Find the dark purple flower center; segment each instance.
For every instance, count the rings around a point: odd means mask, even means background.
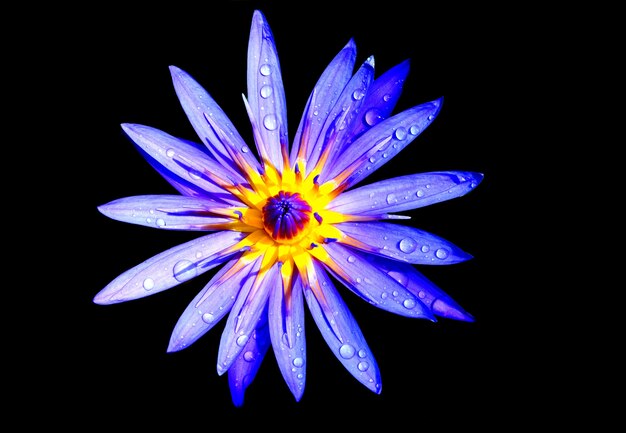
[[[278,194],[268,199],[263,209],[263,219],[266,232],[271,235],[274,240],[290,240],[302,233],[310,220],[311,206],[303,199],[299,193],[293,193],[281,191]]]

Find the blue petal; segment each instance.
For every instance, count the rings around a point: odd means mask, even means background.
[[[211,215],[208,211],[212,208],[217,207],[223,208],[223,203],[204,198],[198,198],[175,195],[144,195],[119,199],[98,207],[99,211],[108,217],[120,221],[150,227],[173,230],[211,230],[211,225],[227,223],[233,219]]]
[[[294,138],[290,160],[292,167],[296,162],[296,157],[302,151],[306,160],[308,160],[316,142],[330,110],[334,107],[341,92],[352,76],[356,55],[356,47],[352,38],[334,58],[321,75],[308,99],[307,105]]]
[[[375,266],[385,272],[417,296],[425,306],[431,309],[432,313],[440,317],[463,321],[473,322],[475,319],[447,294],[428,279],[423,274],[416,270],[414,266],[383,258],[384,257],[373,257],[369,259]]]
[[[244,238],[248,234],[232,231],[224,231],[206,235],[174,247],[159,254],[128,270],[117,277],[95,296],[94,302],[98,304],[113,304],[143,297],[157,293],[175,286],[207,271],[222,263],[229,255],[224,256],[224,252]]]
[[[222,276],[235,265],[238,259],[234,259],[221,268],[210,281],[195,297],[185,310],[179,319],[172,333],[167,351],[172,352],[181,350],[189,346],[208,331],[229,312],[244,281],[248,276],[250,268],[245,268],[231,277],[221,282]]]
[[[426,308],[416,295],[408,290],[394,279],[374,265],[369,260],[371,255],[362,253],[354,249],[344,246],[337,242],[322,244],[332,260],[324,265],[348,288],[371,304],[389,312],[407,317],[433,319],[430,309]]]
[[[306,354],[305,321],[302,288],[300,284],[294,285],[290,292],[286,294],[280,282],[274,289],[270,296],[268,313],[271,341],[278,365],[283,377],[296,400],[300,400],[304,391],[306,375]]]
[[[174,66],[169,66],[175,90],[182,107],[198,136],[217,160],[223,164],[223,169],[229,171],[233,176],[240,168],[231,155],[236,154],[238,158],[243,158],[253,168],[258,169],[259,165],[252,152],[248,152],[248,148],[245,142],[226,115],[205,89],[201,86],[186,72]],[[207,115],[221,131],[221,138],[213,127],[207,120]],[[228,142],[223,141],[222,137],[228,137]]]
[[[161,174],[166,173],[182,182],[191,184],[199,188],[211,197],[235,204],[241,204],[233,195],[217,185],[209,178],[213,175],[231,183],[239,183],[245,180],[238,174],[233,174],[222,165],[212,158],[203,150],[189,143],[172,136],[155,128],[136,124],[127,124],[122,124],[123,130],[136,145],[142,150],[144,155],[149,161]]]
[[[228,370],[228,379],[231,396],[233,403],[237,408],[243,406],[245,391],[254,379],[271,343],[268,324],[266,318],[267,315],[265,311],[261,316],[261,320],[256,328],[252,333],[252,338],[249,339]]]
[[[356,184],[371,174],[395,156],[418,136],[436,117],[440,110],[443,98],[413,107],[384,120],[374,126],[345,148],[341,155],[334,161],[332,166],[320,176],[320,184],[342,175],[343,179],[339,183],[343,185],[346,189]]]
[[[343,233],[364,244],[362,249],[368,252],[389,257],[395,260],[403,261],[414,264],[429,265],[450,265],[468,260],[473,257],[450,242],[437,236],[413,227],[398,224],[382,222],[345,222],[336,225]],[[362,247],[355,245],[356,249]]]
[[[371,56],[361,66],[345,86],[335,104],[328,114],[313,149],[307,160],[307,172],[313,169],[318,162],[322,152],[330,152],[328,159],[324,164],[323,169],[331,165],[333,160],[339,155],[344,143],[351,137],[350,132],[354,123],[358,120],[358,114],[369,88],[374,78],[374,60]]]
[[[345,214],[362,215],[374,215],[415,209],[462,196],[475,188],[484,179],[481,173],[458,171],[445,171],[408,175],[380,181],[344,192],[336,197],[327,207],[331,210]]]
[[[249,278],[240,291],[229,315],[221,337],[218,355],[217,371],[220,375],[227,371],[252,335],[253,330],[257,327],[267,303],[270,291],[278,285],[278,268],[276,264],[264,274],[258,275],[261,264],[261,258],[257,258],[255,262]]]
[[[356,321],[337,291],[328,275],[320,265],[314,264],[318,284],[316,288],[309,287],[303,288],[306,301],[312,316],[325,341],[333,353],[344,366],[358,381],[377,394],[382,390],[380,374],[376,361],[366,342],[364,337]]]
[[[255,10],[253,18],[249,40],[248,51],[247,81],[248,91],[247,98],[251,111],[254,128],[260,137],[256,141],[257,148],[261,156],[266,158],[281,172],[283,167],[283,157],[281,144],[284,144],[286,152],[288,141],[287,114],[285,98],[280,66],[272,33],[267,21],[261,12]]]
[[[409,71],[410,62],[407,60],[388,70],[373,82],[367,94],[360,110],[358,120],[354,123],[350,133],[352,142],[370,128],[384,119],[388,118],[392,112],[402,92],[403,86]]]

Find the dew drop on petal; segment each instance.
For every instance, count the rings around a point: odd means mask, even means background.
[[[247,342],[249,338],[249,336],[245,334],[241,334],[236,340],[237,345],[241,346],[240,347],[244,346]]]
[[[447,250],[443,248],[436,249],[435,256],[440,259],[444,259],[448,257],[448,252]]]
[[[380,112],[380,111],[375,108],[370,108],[365,114],[364,119],[367,125],[372,126],[376,124],[382,120],[382,116]]]
[[[241,152],[243,153],[247,153],[249,150],[250,149],[246,146],[244,146],[241,148]]]
[[[424,245],[421,247],[421,251],[424,253],[427,253],[430,249],[428,245]]]
[[[364,96],[365,94],[363,90],[362,89],[358,89],[353,92],[352,97],[355,100],[361,100]]]
[[[353,256],[349,256],[347,259],[348,262],[350,263],[354,263],[356,260],[357,259]]]
[[[362,361],[363,362],[359,362],[357,366],[358,369],[363,372],[367,370],[369,368],[369,364],[368,362]]]
[[[409,131],[412,135],[416,135],[418,134],[420,130],[418,126],[416,125],[414,125],[410,127]]]
[[[268,64],[264,64],[260,66],[260,70],[261,75],[266,76],[270,75],[271,71],[270,65]]]
[[[202,316],[202,319],[205,323],[210,324],[215,320],[215,318],[213,314],[208,313],[204,313]]]
[[[403,140],[406,138],[407,132],[405,128],[403,127],[399,127],[395,130],[394,135],[394,137],[398,140]]]
[[[398,202],[396,195],[394,193],[390,193],[389,195],[388,193],[386,200],[388,204],[393,204]]]
[[[428,116],[428,121],[430,121],[434,120],[435,116],[431,114],[431,115]]]
[[[295,367],[302,367],[304,363],[304,362],[303,358],[299,357],[295,357],[292,362]]]
[[[269,114],[264,117],[263,122],[263,126],[264,124],[265,128],[271,131],[275,130],[277,127],[277,120],[275,115],[273,114]]]
[[[386,102],[388,102],[390,99],[392,97],[388,94],[387,94],[383,96],[383,100]]]
[[[154,280],[151,278],[146,278],[143,282],[143,288],[148,291],[153,289],[155,284]]]
[[[255,360],[255,357],[253,352],[251,351],[246,351],[243,356],[243,359],[248,362],[251,362]]]
[[[403,238],[399,243],[399,249],[403,252],[409,254],[413,252],[417,247],[417,243],[414,239],[410,238]]]
[[[423,194],[425,194],[423,190],[422,191],[421,189],[416,192],[417,197],[421,197],[425,195]]]
[[[166,152],[166,156],[170,158],[172,158],[175,154],[174,150],[172,149],[168,149]]]
[[[365,358],[367,355],[366,351],[364,349],[360,349],[358,352],[358,356],[361,358]]]
[[[189,280],[197,275],[197,268],[196,264],[188,260],[181,260],[174,265],[173,272],[174,277],[177,281],[182,282]]]
[[[266,98],[268,98],[273,92],[273,88],[267,84],[260,89],[260,93],[261,97]]]
[[[340,356],[345,359],[349,359],[353,357],[355,354],[355,349],[352,345],[348,344],[345,344],[340,347],[339,352]]]
[[[410,309],[414,308],[416,304],[415,300],[409,298],[405,300],[404,299],[403,305],[405,308]]]
[[[166,224],[164,219],[160,218],[159,217],[156,221],[156,225],[160,227],[164,227]]]
[[[424,299],[426,297],[426,293],[424,291],[420,291],[418,292],[418,296],[420,299]]]

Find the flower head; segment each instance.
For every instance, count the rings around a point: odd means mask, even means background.
[[[112,219],[162,229],[207,232],[201,236],[165,251],[122,273],[93,298],[97,304],[113,304],[156,294],[218,267],[217,271],[182,314],[171,335],[169,353],[188,347],[225,317],[217,361],[217,374],[227,373],[234,405],[243,405],[244,392],[254,378],[263,358],[271,346],[285,381],[297,401],[305,389],[307,359],[305,331],[305,304],[333,354],[358,381],[377,394],[381,392],[380,372],[360,328],[343,301],[343,286],[374,306],[402,316],[436,321],[436,316],[465,321],[474,320],[465,310],[418,271],[414,265],[446,265],[464,261],[472,257],[456,246],[435,235],[401,223],[405,218],[398,213],[462,196],[481,183],[482,175],[474,172],[446,171],[413,174],[356,186],[402,150],[433,122],[441,108],[441,98],[392,115],[410,65],[404,61],[375,79],[373,57],[366,59],[354,73],[356,46],[351,39],[324,70],[310,96],[290,147],[288,138],[286,102],[273,34],[261,12],[254,12],[248,48],[247,95],[243,99],[251,123],[256,152],[250,148],[208,92],[183,70],[170,66],[175,91],[202,144],[193,143],[149,126],[125,123],[121,126],[148,161],[180,194],[134,196],[119,199],[98,207],[101,212]]]

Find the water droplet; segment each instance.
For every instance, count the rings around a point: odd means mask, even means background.
[[[424,299],[426,297],[426,293],[424,291],[420,291],[418,292],[418,296],[420,299]]]
[[[255,360],[255,357],[253,352],[251,351],[246,351],[243,356],[243,359],[248,362],[251,362]]]
[[[201,178],[200,174],[196,171],[195,170],[191,170],[190,172],[189,170],[189,174],[191,178],[197,180],[201,179]]]
[[[362,278],[361,277],[357,277],[356,279],[356,283],[360,283],[359,284],[362,282]]]
[[[409,254],[413,252],[417,247],[417,243],[414,239],[410,238],[403,238],[399,243],[399,249],[403,252],[407,254]]]
[[[353,92],[352,97],[355,100],[361,100],[364,96],[365,94],[363,90],[362,89],[358,89]]]
[[[148,291],[153,289],[155,284],[154,280],[151,278],[146,278],[143,282],[143,288]]]
[[[381,298],[383,299],[386,299],[388,296],[386,292],[384,292],[381,294]]]
[[[273,114],[269,114],[264,117],[263,124],[265,128],[271,131],[275,130],[277,127],[277,119],[275,115]]]
[[[405,300],[404,299],[403,305],[405,308],[410,309],[414,308],[416,304],[415,300],[409,298]]]
[[[409,128],[409,132],[413,135],[417,135],[420,131],[419,127],[416,125],[414,125]]]
[[[352,345],[348,344],[345,344],[340,347],[339,352],[340,356],[345,359],[348,359],[352,358],[355,354],[355,349]]]
[[[367,355],[366,351],[364,349],[360,349],[358,352],[358,356],[361,358],[365,358]]]
[[[392,97],[388,94],[387,94],[383,96],[383,100],[386,102],[388,102],[390,99]]]
[[[237,345],[241,346],[240,347],[244,346],[247,342],[249,338],[249,336],[245,334],[241,334],[236,340]]]
[[[304,362],[303,358],[299,357],[295,357],[292,362],[295,367],[302,367],[304,363]]]
[[[394,193],[390,193],[389,195],[388,193],[386,200],[388,204],[392,204],[397,203],[398,200],[397,199],[395,194]]]
[[[394,134],[395,138],[400,141],[405,139],[407,134],[407,132],[405,128],[403,127],[399,127],[395,130]]]
[[[348,262],[350,263],[354,263],[356,260],[357,259],[353,256],[349,256],[347,259]]]
[[[382,116],[379,110],[375,108],[371,108],[365,113],[364,118],[365,121],[367,125],[372,126],[376,124],[382,120]]]
[[[395,290],[392,292],[392,294],[395,298],[396,297],[398,296],[399,292]]]
[[[171,158],[175,155],[175,151],[172,149],[168,149],[166,152],[166,156],[170,158]]]
[[[424,253],[427,253],[430,249],[428,245],[424,245],[421,247],[421,251]]]
[[[375,159],[373,156],[369,158],[369,162],[372,163],[376,162],[375,161]]]
[[[159,217],[156,221],[156,225],[160,227],[164,227],[166,224],[164,219],[160,218]]]
[[[245,153],[249,152],[249,148],[247,146],[243,146],[241,149],[242,154],[243,153]]]
[[[173,271],[174,277],[177,281],[182,282],[189,280],[197,275],[197,268],[196,264],[188,260],[181,260],[174,265]]]
[[[215,319],[214,315],[210,313],[204,313],[202,316],[202,320],[208,324],[211,324]]]
[[[198,259],[202,257],[203,253],[201,251],[197,251],[199,252],[196,252],[195,257]]]
[[[357,366],[358,369],[363,372],[369,369],[369,363],[364,361],[361,362],[359,362]]]
[[[147,223],[151,224],[153,220],[151,218],[147,218],[146,221]]]
[[[423,190],[422,191],[421,189],[416,192],[417,197],[421,197],[425,195],[423,194],[425,194]]]
[[[443,248],[438,248],[435,253],[436,257],[440,259],[444,259],[448,257],[448,253],[449,254],[447,250]]]
[[[435,116],[431,114],[431,115],[428,116],[428,121],[430,121],[434,120]]]
[[[267,85],[265,86],[263,86],[260,90],[260,95],[264,98],[268,98],[273,93],[273,89],[271,86]]]
[[[263,64],[262,66],[261,64],[260,71],[261,75],[266,76],[270,75],[271,71],[270,65],[268,64]]]

